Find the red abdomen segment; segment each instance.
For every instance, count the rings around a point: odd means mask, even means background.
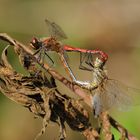
[[[100,55],[103,62],[106,62],[108,58],[108,55],[104,52],[100,50],[96,49],[98,50],[92,50],[77,48],[67,45],[64,45],[63,48],[65,51],[72,51],[79,52],[86,53],[99,54]]]

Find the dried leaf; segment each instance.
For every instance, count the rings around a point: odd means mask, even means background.
[[[7,56],[7,50],[9,47],[9,45],[7,45],[3,51],[2,54],[1,59],[3,62],[5,66],[6,67],[12,70],[13,70],[12,66],[11,65],[8,61]]]

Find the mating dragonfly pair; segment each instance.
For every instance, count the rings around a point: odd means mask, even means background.
[[[45,21],[48,27],[50,33],[50,37],[45,38],[41,39],[35,38],[31,41],[31,46],[36,50],[35,54],[39,54],[39,56],[43,55],[47,55],[52,62],[54,62],[53,61],[48,54],[51,50],[59,54],[62,63],[66,71],[69,75],[73,82],[83,88],[90,90],[93,96],[92,101],[92,103],[94,111],[95,116],[98,116],[101,112],[109,109],[113,106],[122,109],[126,109],[134,104],[137,104],[137,100],[140,99],[140,93],[139,95],[140,90],[136,89],[130,88],[126,86],[120,82],[116,80],[110,79],[108,77],[105,69],[104,66],[108,58],[107,54],[99,50],[92,50],[76,48],[68,45],[64,45],[60,42],[58,40],[66,39],[67,37],[66,35],[61,28],[57,24],[46,19]],[[77,80],[72,71],[67,61],[66,52],[71,52],[71,51],[80,53],[80,64],[79,68],[83,70],[93,71],[93,79],[90,81],[81,81]],[[94,58],[94,54],[98,54],[100,56],[95,59]],[[84,64],[88,65],[86,66],[82,65]]]

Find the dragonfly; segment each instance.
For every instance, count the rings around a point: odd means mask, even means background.
[[[111,108],[115,107],[120,110],[127,110],[134,105],[136,105],[140,104],[140,89],[137,89],[129,87],[119,81],[114,79],[110,79],[107,74],[107,70],[105,68],[105,64],[103,60],[98,57],[93,61],[90,59],[94,58],[91,56],[86,57],[86,60],[91,62],[87,63],[89,65],[90,69],[88,68],[84,70],[92,70],[93,77],[91,81],[82,81],[76,80],[75,83],[81,87],[85,89],[87,89],[91,91],[92,95],[92,104],[95,117],[98,117],[101,113],[102,112],[110,109]]]
[[[45,21],[47,25],[49,31],[50,37],[42,38],[39,39],[39,38],[34,37],[30,43],[31,47],[37,50],[35,54],[39,53],[40,52],[44,52],[52,62],[54,62],[53,61],[47,53],[50,51],[56,52],[60,57],[60,59],[66,71],[72,80],[73,81],[75,81],[76,80],[74,75],[68,63],[66,52],[77,52],[89,54],[99,54],[102,60],[102,61],[106,62],[108,58],[108,55],[102,51],[100,50],[92,50],[84,49],[73,47],[69,45],[65,45],[60,42],[61,40],[66,39],[67,39],[67,36],[61,28],[61,27],[54,22],[52,22],[47,19]]]

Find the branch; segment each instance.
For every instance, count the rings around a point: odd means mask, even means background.
[[[109,118],[109,120],[112,126],[122,134],[122,137],[124,137],[128,139],[129,140],[139,140],[129,132],[127,132],[129,131],[125,128],[115,120],[110,116],[108,116]]]
[[[102,122],[102,126],[104,137],[105,140],[114,140],[114,137],[111,131],[111,125],[109,120],[109,116],[107,112],[103,112],[100,116],[100,118]]]

